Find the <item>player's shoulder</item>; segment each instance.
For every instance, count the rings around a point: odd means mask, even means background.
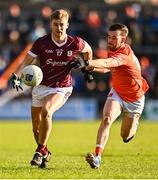
[[[47,34],[43,36],[38,38],[35,42],[37,43],[38,42],[39,43],[43,43],[41,42],[46,41],[51,38],[51,35],[49,34]]]
[[[85,41],[80,37],[78,36],[74,36],[68,35],[68,40],[69,42],[78,43],[81,41]]]
[[[119,53],[127,55],[131,54],[133,52],[129,44],[125,43],[123,43],[121,47],[119,49]]]
[[[67,42],[71,47],[73,50],[79,50],[83,49],[85,45],[85,41],[81,38],[78,36],[68,36],[68,38]]]

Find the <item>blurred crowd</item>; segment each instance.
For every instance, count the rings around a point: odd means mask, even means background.
[[[70,21],[70,26],[68,32],[71,35],[77,35],[85,39],[91,46],[95,57],[107,57],[106,44],[106,30],[109,25],[115,22],[120,22],[126,24],[129,29],[129,35],[127,42],[131,45],[140,61],[143,75],[148,81],[150,85],[150,89],[148,95],[149,98],[158,98],[158,21],[158,4],[153,4],[147,1],[143,2],[144,1],[123,1],[122,3],[114,4],[109,4],[102,0],[93,0],[90,5],[86,4],[84,0],[75,6],[72,6],[70,1],[65,1],[65,7],[63,2],[62,7],[67,8],[70,5],[69,11],[71,16]],[[53,7],[53,3],[37,3],[33,4],[25,3],[26,4],[18,3],[12,3],[15,1],[4,6],[0,5],[0,76],[6,68],[21,52],[25,48],[27,44],[34,41],[45,34],[50,31],[49,24],[49,17],[54,9],[60,8],[60,0],[57,7]],[[94,74],[95,80],[93,83],[85,83],[82,74],[74,71],[74,97],[79,95],[83,96],[98,97],[101,101],[107,94],[110,87],[110,74],[103,75],[99,74]]]

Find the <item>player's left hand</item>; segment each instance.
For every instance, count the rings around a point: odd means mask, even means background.
[[[78,57],[76,58],[74,58],[71,62],[70,60],[69,65],[71,68],[78,69],[82,69],[86,67],[87,65],[88,67],[88,61],[81,59],[83,58]]]
[[[12,77],[13,88],[17,90],[18,92],[19,90],[20,88],[23,92],[23,89],[21,85],[21,78],[19,77],[14,73],[13,72]]]

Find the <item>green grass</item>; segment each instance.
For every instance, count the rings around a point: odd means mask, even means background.
[[[29,179],[49,179],[66,178],[73,179],[77,178],[88,179],[95,179],[99,178],[106,179],[111,179],[115,178],[120,179],[127,179],[125,178],[136,179],[154,179],[158,178],[158,123],[154,122],[143,121],[141,122],[135,138],[129,144],[124,144],[120,136],[120,122],[115,123],[112,127],[110,137],[102,159],[102,164],[100,168],[96,170],[90,168],[88,164],[85,162],[84,157],[86,153],[94,151],[96,135],[99,124],[99,121],[93,122],[76,122],[72,121],[66,122],[60,121],[54,121],[52,133],[48,143],[49,149],[53,152],[53,156],[50,162],[48,169],[40,169],[33,167],[31,167],[29,163],[36,147],[33,137],[31,123],[30,121],[0,121],[0,179],[18,178]]]

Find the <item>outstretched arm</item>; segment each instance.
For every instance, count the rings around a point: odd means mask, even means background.
[[[101,59],[89,60],[89,67],[104,69],[105,67],[105,70],[111,68],[116,67],[127,64],[127,62],[124,58],[117,56],[116,56],[109,58],[105,59]]]

